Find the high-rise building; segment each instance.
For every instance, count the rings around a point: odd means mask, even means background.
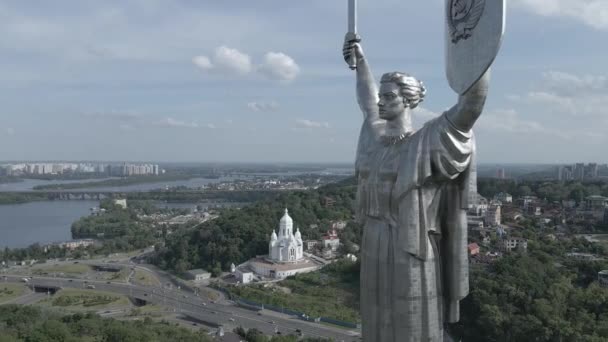
[[[506,177],[505,169],[503,168],[499,168],[497,169],[497,173],[496,175],[498,179],[505,179]]]
[[[585,172],[585,164],[583,163],[578,163],[574,165],[573,176],[574,180],[580,180],[580,181],[584,180]]]
[[[596,179],[598,176],[598,169],[599,171],[598,164],[596,163],[592,163],[588,164],[588,170],[587,174],[589,178],[594,179]]]

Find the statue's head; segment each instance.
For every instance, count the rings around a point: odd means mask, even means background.
[[[391,72],[383,75],[381,81],[378,106],[379,106],[379,115],[381,119],[388,120],[392,120],[406,113],[410,109],[416,108],[420,102],[422,102],[426,93],[426,89],[421,81],[407,74],[399,72]]]

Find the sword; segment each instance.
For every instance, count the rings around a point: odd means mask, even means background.
[[[348,31],[346,35],[346,41],[352,42],[356,42],[361,41],[357,34],[357,11],[356,0],[348,0]],[[357,67],[357,59],[353,48],[353,52],[347,62],[351,70],[355,70]]]

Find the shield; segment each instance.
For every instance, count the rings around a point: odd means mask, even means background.
[[[506,10],[506,0],[446,0],[446,71],[449,84],[454,91],[461,95],[470,89],[484,74],[492,64],[500,48],[505,28]]]

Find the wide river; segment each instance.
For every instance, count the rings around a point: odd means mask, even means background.
[[[26,247],[34,243],[47,244],[47,243],[71,240],[71,233],[70,228],[72,223],[81,217],[89,214],[90,208],[100,206],[98,201],[77,201],[48,201],[9,205],[0,205],[0,248],[9,247],[9,248]],[[246,176],[238,176],[234,177],[224,177],[217,179],[193,178],[195,179],[168,182],[140,184],[120,187],[102,187],[89,189],[93,191],[106,191],[129,192],[146,191],[167,187],[185,186],[191,188],[198,188],[207,184],[238,179],[249,178]],[[16,183],[0,184],[0,192],[19,191],[31,191],[34,186],[41,185],[63,183],[84,182],[80,180],[74,181],[48,181],[27,179],[22,182]],[[196,203],[157,203],[160,208],[187,208],[192,209],[196,207]],[[329,169],[322,173],[331,174],[350,174],[350,170],[336,169]],[[303,172],[288,172],[274,175],[293,175],[299,174]],[[81,191],[86,189],[77,189]]]
[[[37,242],[43,244],[60,241],[71,240],[71,224],[79,218],[88,214],[91,208],[99,205],[98,201],[45,201],[21,204],[9,205],[0,205],[0,248],[26,247]]]

